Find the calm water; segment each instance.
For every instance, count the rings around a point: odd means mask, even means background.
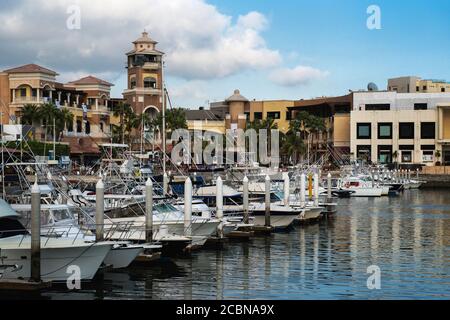
[[[191,258],[165,260],[152,268],[134,268],[124,271],[107,273],[94,284],[87,285],[79,292],[51,291],[42,295],[55,299],[367,299],[450,299],[450,190],[432,191],[406,191],[403,196],[395,198],[359,199],[341,199],[338,214],[334,219],[303,227],[297,227],[289,233],[280,233],[267,237],[257,237],[246,243],[238,242],[227,244],[224,250],[204,250],[194,253]],[[381,267],[381,290],[367,290],[367,268],[370,264]]]

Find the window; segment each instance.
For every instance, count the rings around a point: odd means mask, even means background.
[[[392,123],[379,123],[378,126],[378,139],[392,139]]]
[[[445,92],[446,91],[445,88],[441,88],[441,92]]]
[[[401,161],[403,162],[401,163],[411,163],[412,161],[412,151],[402,151],[401,155],[402,155]]]
[[[102,122],[100,122],[100,131],[103,132],[104,132],[104,123]]]
[[[85,132],[86,134],[90,134],[90,122],[88,121],[86,121],[85,126]]]
[[[378,162],[381,164],[387,164],[392,162],[392,145],[379,145],[378,148]]]
[[[20,91],[20,96],[22,97],[26,97],[27,90],[25,89],[27,88],[21,88]]]
[[[73,128],[74,130],[73,126],[73,122],[69,122],[67,126],[67,127],[68,132],[73,132]]]
[[[287,111],[286,114],[286,120],[292,120],[292,115],[291,111]]]
[[[267,114],[267,118],[269,119],[273,119],[275,120],[280,119],[280,112],[268,112]]]
[[[399,123],[399,139],[414,139],[414,123]]]
[[[422,156],[422,161],[425,162],[433,162],[434,152],[435,151],[423,151]]]
[[[406,151],[413,151],[414,149],[414,145],[399,145],[399,150]]]
[[[366,104],[365,106],[365,110],[368,111],[377,111],[390,110],[390,104]]]
[[[421,150],[428,151],[432,151],[436,150],[436,149],[435,145],[421,145]]]
[[[416,86],[416,92],[419,92],[420,91],[420,87],[418,86]]]
[[[134,76],[130,78],[130,88],[132,89],[136,88],[137,83],[136,82],[136,77]]]
[[[371,139],[371,124],[369,123],[361,123],[357,124],[357,139]]]
[[[257,120],[262,120],[262,112],[254,112],[254,119]]]
[[[427,110],[428,108],[428,107],[427,103],[417,103],[415,104],[414,105],[414,110]]]
[[[371,160],[371,146],[369,145],[360,145],[358,146],[357,147],[357,159],[361,160],[365,160],[367,161]]]
[[[78,120],[76,121],[77,133],[81,133],[82,131],[82,124],[81,120]]]
[[[435,123],[433,122],[422,122],[421,125],[421,139],[435,139]]]
[[[147,77],[145,78],[144,79],[144,88],[151,88],[156,89],[156,79],[152,77]]]
[[[426,91],[427,90],[427,86],[423,86],[423,90]]]

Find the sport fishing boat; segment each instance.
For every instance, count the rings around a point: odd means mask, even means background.
[[[74,214],[75,207],[69,205],[59,204],[46,204],[41,206],[41,234],[54,238],[80,239],[93,242],[95,241],[95,235],[87,228],[83,228],[79,226],[78,221]],[[135,245],[129,242],[123,241],[115,241],[112,249],[107,255],[103,261],[105,265],[111,266],[116,269],[128,267],[144,250],[144,245]],[[14,204],[10,206],[19,214],[21,223],[27,230],[31,229],[31,204]]]
[[[77,239],[41,236],[41,278],[45,281],[64,282],[68,279],[67,267],[74,265],[79,267],[81,280],[92,280],[106,257],[113,247],[114,243],[110,242],[95,242]],[[28,279],[31,275],[31,235],[27,230],[19,221],[19,215],[4,200],[0,199],[0,256],[3,265],[16,266],[13,268],[0,268],[0,278],[5,279]]]
[[[190,242],[192,245],[201,246],[215,233],[221,221],[215,219],[192,216],[191,229],[191,233],[189,236],[185,235],[184,214],[169,202],[165,201],[161,201],[153,206],[153,240],[165,243],[170,242]],[[115,218],[110,218],[111,225],[106,225],[105,228],[110,235],[111,239],[127,240],[140,242],[145,240],[145,214],[133,217]]]
[[[384,194],[388,195],[389,189],[388,189],[386,194],[386,188],[378,186],[372,181],[366,178],[362,177],[353,177],[349,176],[351,177],[346,177],[340,180],[340,184],[339,186],[341,190],[353,192],[351,194],[352,197],[380,197]]]

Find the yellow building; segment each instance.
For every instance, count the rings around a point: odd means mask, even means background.
[[[422,79],[418,77],[412,76],[405,77],[393,78],[388,80],[388,91],[395,91],[399,93],[441,93],[450,92],[450,83],[444,80],[436,79]]]

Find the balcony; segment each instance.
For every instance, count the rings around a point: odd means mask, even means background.
[[[132,89],[128,89],[123,92],[123,94],[128,94],[132,93],[133,94],[152,95],[161,95],[162,93],[161,89],[157,88],[136,88]]]
[[[156,70],[160,68],[160,64],[157,62],[146,62],[145,64],[144,62],[143,69],[152,70]]]
[[[44,98],[42,97],[38,99],[37,97],[16,97],[13,102],[13,104],[42,104],[46,102],[49,102],[49,98]]]

